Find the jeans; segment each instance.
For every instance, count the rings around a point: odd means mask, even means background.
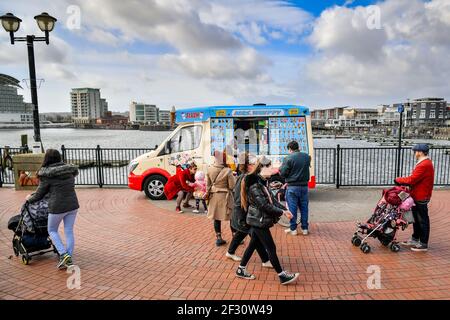
[[[235,254],[236,251],[241,242],[243,241],[248,234],[244,232],[240,231],[236,231],[230,244],[228,251],[229,254]],[[266,250],[262,245],[260,242],[258,242],[255,249],[260,257],[262,262],[268,262],[269,260],[268,254]]]
[[[60,256],[66,253],[72,256],[74,248],[74,235],[73,231],[75,220],[77,213],[77,209],[63,213],[57,214],[48,214],[48,232],[53,244],[56,248]],[[66,239],[66,243],[67,249],[64,245],[58,232],[59,224],[60,226],[61,221],[64,221],[64,234]]]
[[[202,203],[205,211],[207,211],[207,209],[206,200],[204,199],[195,199],[196,203],[196,210],[199,210],[200,206],[200,200]]]
[[[415,206],[412,208],[413,218],[414,216],[413,231],[412,238],[416,240],[420,240],[421,243],[427,245],[429,240],[430,228],[430,222],[428,214],[428,202],[415,202]]]
[[[176,205],[177,207],[181,207],[181,204],[184,198],[184,204],[188,204],[190,200],[192,197],[192,192],[189,192],[181,190],[181,191],[178,192],[178,195],[176,201]]]
[[[292,219],[290,221],[290,228],[292,231],[297,229],[297,218],[298,210],[300,210],[301,218],[301,228],[304,230],[308,230],[309,225],[308,220],[308,214],[309,216],[308,209],[309,205],[308,192],[308,186],[288,186],[286,194],[286,199],[289,210],[293,215]]]
[[[270,261],[275,270],[278,274],[283,271],[276,253],[276,246],[270,231],[270,229],[264,229],[251,227],[250,231],[251,239],[249,245],[245,251],[241,261],[240,266],[246,267],[248,263],[256,248],[259,246],[263,247],[267,252]]]

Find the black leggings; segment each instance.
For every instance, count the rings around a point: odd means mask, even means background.
[[[216,233],[217,235],[217,233],[221,233],[221,220],[214,220],[214,229]],[[235,233],[236,231],[231,225],[231,224],[230,222],[230,226],[232,233]]]
[[[237,249],[240,244],[245,238],[248,234],[250,236],[249,234],[241,231],[236,231],[230,244],[228,251],[228,253],[232,254],[236,254],[235,253]],[[268,254],[266,250],[259,241],[256,245],[256,250],[261,259],[262,262],[268,262],[269,260]]]
[[[259,246],[261,246],[267,251],[269,259],[276,272],[279,274],[283,271],[276,253],[276,246],[274,242],[273,238],[269,229],[264,229],[251,227],[250,231],[251,239],[249,244],[243,255],[240,265],[241,266],[245,267],[248,263],[255,250]]]

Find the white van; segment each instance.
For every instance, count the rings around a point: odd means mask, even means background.
[[[284,157],[288,154],[287,145],[290,141],[295,140],[299,143],[301,151],[308,153],[311,157],[311,178],[309,184],[310,189],[315,187],[313,142],[310,115],[309,109],[303,106],[289,105],[269,105],[260,104],[251,106],[218,106],[183,109],[176,112],[176,122],[178,126],[159,146],[156,150],[142,155],[130,162],[129,168],[128,185],[131,189],[144,192],[150,199],[157,200],[164,199],[164,185],[171,176],[175,174],[177,168],[192,160],[196,162],[200,170],[206,172],[207,166],[212,163],[214,151],[224,151],[235,157],[243,151],[248,151],[256,155],[265,155],[272,159],[273,167],[279,167]]]

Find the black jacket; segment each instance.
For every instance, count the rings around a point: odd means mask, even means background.
[[[241,183],[243,179],[246,175],[245,174],[241,174],[236,182],[234,190],[234,206],[231,218],[231,225],[234,229],[245,233],[249,233],[250,226],[246,222],[246,218],[247,214],[245,210],[242,209],[241,204]]]
[[[308,154],[301,152],[295,152],[285,157],[285,158],[281,167],[280,168],[280,174],[290,186],[307,186],[310,179],[310,166],[311,158]]]
[[[78,168],[73,165],[61,162],[50,165],[47,167],[43,167],[38,171],[39,185],[36,191],[28,201],[29,203],[33,203],[42,199],[46,194],[50,194],[49,203],[49,213],[54,214],[62,213],[74,210],[80,208],[75,190],[75,178],[78,174]]]
[[[250,226],[260,228],[269,228],[276,224],[286,208],[280,204],[267,187],[267,181],[256,175],[247,175],[245,178],[249,207],[248,206],[246,221]]]

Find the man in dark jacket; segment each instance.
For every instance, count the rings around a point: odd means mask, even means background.
[[[286,199],[288,207],[293,216],[290,221],[290,228],[286,229],[285,232],[292,235],[297,235],[297,213],[300,209],[301,219],[301,226],[303,235],[308,235],[309,231],[308,216],[308,208],[309,204],[308,195],[308,183],[310,179],[310,165],[311,159],[309,155],[300,151],[298,143],[295,141],[291,141],[287,146],[290,154],[284,160],[280,170],[280,175],[285,178],[287,185]]]
[[[396,184],[411,186],[411,197],[415,200],[415,205],[412,209],[414,219],[413,228],[414,231],[410,240],[402,243],[404,245],[411,246],[411,250],[418,252],[428,250],[428,244],[430,229],[430,222],[428,214],[428,204],[431,198],[434,181],[434,168],[431,159],[428,158],[429,148],[427,144],[418,144],[413,147],[417,161],[417,163],[411,175],[407,177],[400,177],[395,179]]]

